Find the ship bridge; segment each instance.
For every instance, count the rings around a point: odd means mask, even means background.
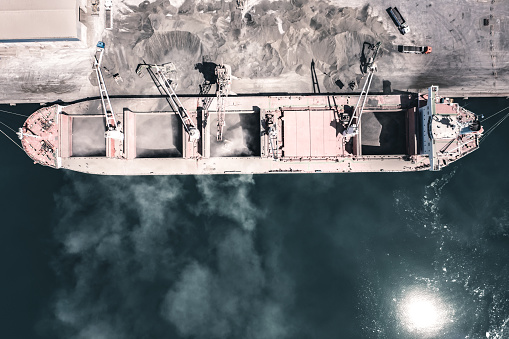
[[[428,95],[422,97],[424,106],[420,108],[422,135],[422,154],[429,156],[430,166],[430,170],[436,171],[465,155],[475,150],[479,147],[479,140],[483,131],[475,114],[461,107],[451,99],[447,98],[442,98],[438,96],[438,86],[433,86],[428,89]]]

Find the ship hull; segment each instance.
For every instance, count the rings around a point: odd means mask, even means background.
[[[359,134],[352,137],[345,136],[345,130],[359,96],[332,95],[284,95],[228,96],[223,109],[225,122],[223,141],[216,141],[217,115],[218,110],[216,97],[180,97],[181,101],[201,132],[199,141],[191,141],[181,123],[164,98],[112,98],[112,105],[123,133],[123,140],[104,139],[104,119],[101,115],[101,100],[91,100],[69,105],[48,107],[36,112],[28,119],[23,128],[25,133],[35,135],[25,137],[22,142],[26,152],[38,164],[92,174],[111,175],[184,175],[217,174],[306,173],[393,172],[417,171],[430,169],[430,154],[423,152],[423,115],[420,111],[427,101],[417,94],[391,95],[374,95],[369,97],[359,124]],[[477,148],[475,143],[444,159],[441,168],[459,159]],[[44,121],[50,121],[51,128],[32,131]],[[50,146],[41,147],[41,141],[52,137]]]

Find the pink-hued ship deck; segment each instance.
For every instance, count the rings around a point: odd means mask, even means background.
[[[123,132],[124,141],[105,139],[105,123],[101,113],[100,100],[93,100],[67,106],[51,106],[35,112],[23,126],[23,146],[28,155],[42,165],[88,173],[118,175],[154,175],[297,172],[304,173],[327,172],[394,172],[426,170],[438,170],[478,148],[478,141],[482,131],[475,115],[447,99],[438,97],[438,87],[431,87],[427,94],[381,95],[369,96],[359,124],[359,133],[353,136],[345,136],[345,128],[352,115],[358,96],[334,95],[228,96],[225,101],[225,123],[222,141],[216,141],[217,105],[215,97],[207,110],[204,98],[180,97],[181,102],[201,132],[200,140],[192,142],[178,117],[170,108],[164,98],[112,99],[112,105]]]
[[[304,110],[300,109],[294,110],[289,109],[282,112],[284,141],[284,156],[289,158],[294,157],[301,158],[324,157],[336,157],[344,154],[343,140],[341,133],[339,133],[339,126],[335,119],[333,110]]]
[[[33,159],[35,164],[39,164],[51,167],[60,167],[57,151],[59,144],[59,106],[53,106],[40,109],[26,120],[23,128],[21,142],[26,153]]]

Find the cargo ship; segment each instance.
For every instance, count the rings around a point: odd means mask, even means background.
[[[425,93],[381,94],[368,95],[322,94],[296,95],[233,95],[223,98],[211,95],[174,97],[170,102],[167,96],[140,98],[108,98],[109,109],[101,112],[105,100],[97,99],[66,105],[54,105],[42,108],[32,114],[18,131],[24,151],[36,164],[86,173],[109,175],[188,175],[211,174],[307,173],[438,171],[477,149],[483,129],[476,114],[460,106],[451,99],[440,97],[438,86],[431,86]]]

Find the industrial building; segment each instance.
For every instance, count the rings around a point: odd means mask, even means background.
[[[85,18],[86,8],[86,0],[2,0],[0,3],[0,43],[5,43],[55,41],[80,41],[86,43],[87,35],[87,29],[83,22]]]

